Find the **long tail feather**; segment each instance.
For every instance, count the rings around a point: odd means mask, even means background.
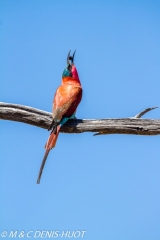
[[[38,176],[37,183],[38,185],[40,182],[40,181],[43,170],[46,160],[51,149],[55,147],[56,143],[60,130],[60,125],[58,125],[55,133],[55,131],[52,131],[45,146],[46,150],[44,157],[42,161]]]
[[[46,149],[46,151],[42,162],[41,165],[38,176],[37,183],[38,184],[40,184],[40,181],[43,170],[46,160],[50,151],[50,149]]]
[[[56,130],[52,130],[52,131],[45,146],[46,149],[51,149],[55,147],[56,143],[59,133],[60,129],[60,125],[59,124],[56,128]]]

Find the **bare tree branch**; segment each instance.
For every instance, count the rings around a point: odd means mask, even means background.
[[[134,118],[140,118],[146,113],[154,109],[159,108],[157,107],[151,107],[153,108],[148,108],[137,114]]]
[[[148,108],[135,116],[135,117],[131,118],[109,119],[91,120],[79,119],[70,120],[61,128],[61,132],[68,133],[96,132],[99,132],[94,135],[109,134],[126,134],[149,135],[156,135],[160,134],[160,120],[156,119],[140,119],[140,117],[149,111],[156,108],[156,107],[152,108]],[[37,109],[31,107],[14,104],[0,102],[0,119],[16,121],[25,123],[29,124],[46,129],[48,128],[52,121],[52,117],[51,113],[47,112]]]

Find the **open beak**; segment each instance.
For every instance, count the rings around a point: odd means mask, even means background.
[[[70,54],[71,50],[70,50],[67,57],[67,62],[68,66],[70,66],[74,64],[74,57],[76,50],[74,52],[72,56],[70,56]]]

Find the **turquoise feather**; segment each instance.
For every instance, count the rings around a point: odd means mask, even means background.
[[[69,119],[74,119],[75,117],[75,113],[70,117],[63,117],[61,121],[60,122],[60,126],[64,125]]]

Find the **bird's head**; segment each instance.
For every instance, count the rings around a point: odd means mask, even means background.
[[[70,50],[67,57],[67,66],[64,70],[62,74],[62,78],[69,77],[75,78],[74,79],[79,81],[79,78],[77,70],[74,64],[74,56],[76,51],[75,50],[72,56],[70,56]]]

